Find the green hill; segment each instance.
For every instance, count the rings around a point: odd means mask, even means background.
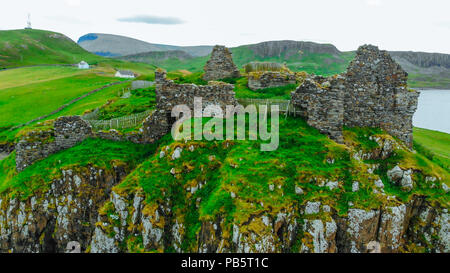
[[[5,68],[25,66],[35,65],[56,64],[73,64],[84,60],[90,63],[94,63],[104,59],[85,50],[65,35],[49,31],[30,29],[24,29],[22,30],[10,30],[0,31],[0,69]]]
[[[309,42],[285,41],[275,41],[249,45],[244,45],[231,49],[234,61],[239,68],[248,63],[254,61],[263,61],[285,63],[292,71],[304,71],[311,73],[325,75],[330,75],[343,72],[346,68],[351,60],[354,56],[354,52],[340,52],[337,48],[332,45],[326,44],[320,44]],[[210,56],[194,57],[187,54],[183,54],[167,51],[166,53],[162,52],[150,52],[116,58],[129,61],[149,63],[163,68],[169,71],[182,70],[188,70],[192,72],[198,72],[203,71],[203,68]]]

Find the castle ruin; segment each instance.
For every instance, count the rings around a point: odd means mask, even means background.
[[[241,76],[239,70],[234,63],[232,58],[232,54],[229,49],[224,46],[215,45],[211,54],[211,58],[209,59],[204,67],[205,75],[204,73],[203,79],[207,81],[211,81],[229,78],[238,78]]]
[[[329,77],[315,76],[307,78],[291,95],[291,102],[306,122],[339,143],[343,143],[343,126],[354,127],[379,127],[403,141],[412,148],[412,118],[417,106],[419,92],[407,89],[407,74],[390,56],[387,51],[381,51],[376,47],[369,44],[360,47],[345,73]],[[155,73],[156,93],[156,110],[143,123],[143,133],[123,135],[114,130],[94,133],[90,124],[78,116],[57,118],[52,127],[27,132],[15,146],[16,152],[16,167],[19,172],[35,162],[57,152],[74,146],[87,138],[92,137],[121,141],[131,141],[137,143],[152,143],[170,132],[175,119],[172,115],[172,108],[177,105],[185,105],[194,110],[194,97],[201,97],[203,109],[209,105],[218,105],[223,109],[228,105],[238,105],[234,90],[234,85],[221,82],[210,81],[207,85],[179,84],[167,79],[165,70],[157,69]],[[208,70],[212,69],[206,78],[219,78],[236,77],[237,73],[228,50],[223,47],[216,47],[212,57],[212,61],[207,64]],[[221,68],[219,64],[229,63]],[[234,68],[230,68],[230,62]]]
[[[172,125],[175,121],[171,114],[173,107],[177,105],[187,105],[193,112],[194,106],[194,97],[201,97],[203,109],[209,105],[219,105],[223,110],[228,105],[238,105],[237,101],[235,97],[234,85],[221,82],[210,81],[207,85],[183,84],[177,84],[170,80],[166,79],[166,72],[160,68],[155,71],[156,95],[156,111],[144,121],[144,139],[148,142],[153,142],[170,132]]]
[[[407,89],[407,73],[391,57],[387,51],[380,51],[376,46],[364,45],[357,50],[355,59],[351,63],[344,74],[326,78],[317,76],[308,79],[295,91],[291,95],[293,105],[300,109],[301,114],[311,126],[315,127],[338,142],[343,143],[342,126],[357,127],[379,127],[403,141],[412,148],[412,118],[417,106],[419,92]]]

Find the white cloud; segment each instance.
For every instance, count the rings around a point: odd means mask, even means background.
[[[150,24],[154,24],[171,25],[180,24],[184,23],[181,19],[173,17],[162,17],[150,15],[136,15],[138,16],[134,16],[116,19],[120,22],[139,23]]]
[[[65,1],[67,5],[73,7],[77,7],[81,5],[81,0],[67,0]]]
[[[368,6],[375,7],[381,6],[383,4],[382,0],[366,0],[366,3]]]

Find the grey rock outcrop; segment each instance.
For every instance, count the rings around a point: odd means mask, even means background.
[[[229,78],[237,78],[241,76],[239,70],[234,63],[232,58],[232,54],[229,49],[224,46],[216,45],[211,53],[211,57],[206,64],[204,68],[205,73],[203,77],[204,80],[209,81],[224,79]]]
[[[39,253],[43,252],[60,253],[66,252],[67,243],[74,241],[79,243],[83,252],[87,250],[94,235],[95,225],[98,219],[98,210],[108,198],[111,192],[111,188],[124,178],[129,170],[123,164],[113,165],[111,169],[107,169],[91,166],[61,169],[59,171],[59,177],[50,181],[48,190],[38,192],[27,198],[11,198],[6,194],[0,194],[0,253],[10,252]]]

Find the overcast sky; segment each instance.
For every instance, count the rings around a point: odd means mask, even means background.
[[[0,12],[0,30],[23,28],[26,24],[27,14],[31,13],[32,28],[51,30],[64,33],[74,40],[87,33],[106,33],[123,35],[154,43],[178,45],[209,45],[220,44],[232,47],[239,45],[272,40],[299,40],[333,44],[343,51],[355,50],[359,45],[369,43],[377,45],[383,49],[450,53],[450,0],[444,0],[265,0],[75,0],[16,0],[3,3]]]

